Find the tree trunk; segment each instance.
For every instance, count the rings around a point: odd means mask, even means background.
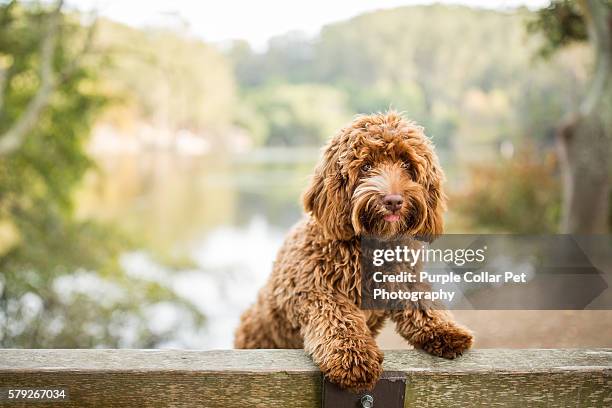
[[[607,233],[609,229],[611,180],[612,112],[612,13],[610,7],[599,0],[587,0],[579,2],[588,25],[590,42],[593,45],[596,57],[595,70],[590,89],[578,112],[560,128],[557,139],[563,176],[563,193],[561,233]]]

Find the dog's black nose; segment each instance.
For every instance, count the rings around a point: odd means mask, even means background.
[[[395,211],[399,210],[402,206],[403,202],[403,199],[401,195],[395,194],[388,194],[383,197],[383,203],[386,208],[390,211]]]

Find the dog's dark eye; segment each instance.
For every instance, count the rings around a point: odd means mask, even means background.
[[[408,161],[404,161],[403,163],[402,161],[402,167],[406,169],[410,169],[411,166],[409,162]]]
[[[364,172],[369,172],[371,170],[372,166],[369,164],[364,164],[363,166],[362,164],[361,170]]]

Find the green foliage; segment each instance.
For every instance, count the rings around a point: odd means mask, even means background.
[[[257,112],[262,110],[255,103],[267,105],[265,112],[274,116],[276,103],[264,101],[266,97],[275,98],[274,93],[259,90],[284,84],[308,86],[320,85],[335,89],[344,94],[345,110],[350,114],[376,112],[392,107],[423,124],[439,146],[463,157],[469,156],[473,144],[495,146],[502,140],[520,141],[526,135],[541,140],[549,139],[556,122],[581,96],[580,80],[567,81],[568,73],[578,72],[584,64],[582,54],[573,55],[572,61],[556,66],[532,63],[532,55],[541,45],[541,37],[525,36],[525,20],[534,16],[526,9],[503,12],[473,9],[467,7],[434,5],[430,6],[406,7],[363,14],[350,20],[327,25],[316,39],[308,39],[292,33],[274,39],[265,53],[256,53],[244,43],[235,43],[228,53],[244,98],[240,104],[250,105],[241,112]],[[265,144],[286,143],[282,138],[269,139],[272,127],[265,116],[259,119],[257,141]],[[256,98],[249,98],[250,93],[258,94]],[[285,137],[292,138],[290,131]]]
[[[342,92],[327,86],[312,84],[304,84],[294,85],[285,84],[262,87],[248,93],[246,102],[255,109],[255,117],[266,119],[262,127],[261,122],[254,124],[244,123],[248,128],[258,129],[254,126],[260,126],[259,131],[265,133],[260,137],[265,138],[265,143],[271,145],[319,145],[338,129],[338,123],[343,123],[350,119],[350,115],[346,109],[346,97]]]
[[[545,8],[538,10],[534,18],[527,22],[527,29],[529,33],[534,34],[539,33],[543,34],[546,40],[540,49],[539,54],[543,57],[549,57],[558,49],[574,42],[579,42],[586,41],[588,37],[587,29],[584,18],[574,0],[554,0]]]
[[[560,188],[554,156],[550,154],[542,160],[541,153],[531,148],[524,148],[514,158],[496,163],[473,164],[470,169],[469,184],[460,192],[451,197],[450,207],[467,222],[467,229],[474,231],[512,233],[553,233],[557,231],[560,217]]]
[[[262,85],[268,82],[310,82],[314,77],[312,62],[314,49],[312,41],[298,32],[291,32],[272,38],[268,44],[268,50],[263,54],[255,53],[246,41],[235,41],[227,53],[233,63],[235,76],[240,85],[247,88]]]
[[[177,32],[159,29],[139,30],[107,20],[101,20],[95,45],[114,54],[113,63],[100,73],[108,89],[114,94],[122,97],[126,103],[122,107],[122,115],[135,113],[135,117],[125,118],[117,118],[121,121],[138,119],[147,121],[171,130],[188,129],[199,131],[222,128],[228,126],[232,117],[232,107],[235,102],[235,89],[231,66],[217,50],[199,40]],[[133,110],[126,109],[126,105]]]
[[[89,60],[78,54],[85,30],[70,16],[63,15],[54,54],[53,69],[59,81],[48,106],[36,120],[36,125],[16,151],[0,158],[0,346],[5,347],[42,347],[153,346],[173,334],[173,328],[156,334],[147,329],[147,307],[169,300],[186,309],[194,324],[201,324],[202,318],[190,304],[179,298],[170,290],[150,281],[126,276],[119,264],[119,255],[131,247],[130,240],[122,236],[114,227],[76,218],[73,197],[85,172],[93,168],[93,163],[84,147],[93,124],[109,100],[103,92],[98,73],[102,59]],[[50,12],[43,6],[35,4],[25,6],[12,2],[0,5],[0,59],[7,74],[6,86],[2,91],[4,105],[0,112],[0,136],[16,122],[40,87],[39,71],[41,42],[45,35]],[[91,288],[102,287],[114,288],[118,295],[83,290],[78,286],[72,294],[62,290],[61,282],[83,276],[92,283]],[[125,329],[136,331],[125,341]],[[76,68],[66,75],[65,67],[72,65]]]
[[[534,16],[527,23],[527,31],[531,34],[540,34],[544,36],[545,41],[539,50],[539,55],[545,58],[549,58],[558,50],[573,43],[578,43],[588,41],[588,32],[585,17],[582,13],[575,0],[553,0],[548,6],[537,11]],[[612,9],[612,0],[600,0],[604,6]]]

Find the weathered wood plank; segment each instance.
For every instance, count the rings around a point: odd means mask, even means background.
[[[168,350],[0,350],[0,387],[44,387],[54,386],[68,388],[71,400],[60,405],[64,407],[169,407],[312,407],[320,405],[321,385],[321,375],[310,359],[302,351],[290,350],[190,351]]]
[[[407,380],[405,407],[425,406],[548,407],[612,407],[612,349],[583,350],[579,349],[565,350],[552,349],[544,350],[494,350],[490,349],[470,352],[460,359],[455,361],[445,360],[422,354],[419,361],[425,369],[414,368],[406,370]],[[393,360],[389,362],[389,369],[397,367],[406,369],[413,359],[402,353],[393,356]]]
[[[161,406],[186,407],[319,407],[321,397],[321,374],[304,352],[297,350],[238,350],[216,351],[142,350],[0,350],[0,387],[64,387],[69,390],[70,400],[54,406],[69,407],[107,406],[112,407]],[[417,351],[385,351],[385,370],[404,372],[407,378],[406,407],[421,406],[612,406],[612,349],[576,350],[498,350],[473,350],[456,361],[439,359]],[[11,403],[11,407],[28,405]],[[54,405],[37,403],[41,407]]]

